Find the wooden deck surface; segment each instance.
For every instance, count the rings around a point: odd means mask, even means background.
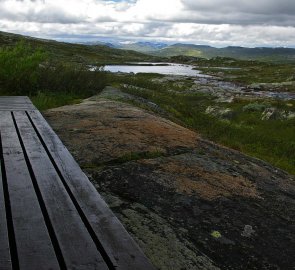
[[[17,269],[25,270],[58,269],[133,269],[155,269],[148,260],[137,245],[114,215],[63,144],[48,124],[39,111],[35,108],[27,97],[0,97],[0,158],[1,162],[0,171],[0,270]]]

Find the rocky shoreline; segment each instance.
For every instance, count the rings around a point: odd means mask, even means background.
[[[152,81],[159,83],[175,82],[173,83],[177,86],[182,86],[183,82],[191,82],[191,86],[183,93],[202,93],[209,94],[215,96],[219,98],[219,102],[232,102],[236,98],[256,99],[260,99],[275,98],[283,100],[295,100],[295,94],[292,92],[285,92],[280,89],[284,86],[284,83],[278,84],[266,84],[266,83],[246,85],[238,85],[232,82],[223,81],[221,76],[221,78],[212,76],[204,77],[197,77],[195,78],[187,76],[177,76],[165,76],[161,78],[157,78]],[[293,85],[295,82],[288,82],[288,84]]]

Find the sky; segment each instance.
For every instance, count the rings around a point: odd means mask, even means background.
[[[172,43],[182,42],[186,43],[210,45],[218,47],[230,46],[238,46],[253,47],[257,46],[290,47],[295,47],[295,0],[111,0],[73,0],[69,1],[63,0],[0,0],[0,31],[16,33],[38,37],[74,42],[82,42],[111,39],[127,42],[144,41],[154,41]]]

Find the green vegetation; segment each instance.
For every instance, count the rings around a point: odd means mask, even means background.
[[[218,238],[222,237],[221,233],[218,231],[213,231],[211,234],[212,237],[214,238]]]
[[[79,103],[82,101],[83,97],[80,95],[73,95],[66,93],[56,93],[48,92],[50,93],[39,92],[38,94],[31,97],[31,99],[34,105],[40,110],[46,110],[52,108],[60,107],[65,105],[69,105]]]
[[[184,56],[202,57],[208,59],[216,57],[227,57],[234,58],[242,60],[249,60],[249,59],[262,61],[269,62],[290,62],[294,63],[295,59],[295,49],[289,48],[251,48],[237,47],[231,46],[223,48],[217,48],[209,46],[188,44],[176,44],[160,49],[149,52],[150,54],[163,57]]]
[[[261,120],[261,107],[265,106],[295,111],[295,101],[290,101],[286,102],[273,100],[261,101],[235,100],[235,102],[228,104],[218,103],[218,106],[234,110],[230,119],[224,119],[205,113],[206,109],[213,104],[217,104],[214,97],[204,94],[184,94],[179,87],[174,87],[168,84],[158,83],[152,82],[147,78],[153,75],[138,74],[138,75],[117,77],[117,84],[121,81],[123,91],[149,100],[157,104],[171,115],[172,120],[177,121],[190,128],[194,129],[204,137],[269,162],[276,166],[295,174],[295,119],[285,120]]]
[[[61,62],[53,62],[48,53],[40,49],[33,49],[30,45],[22,41],[15,46],[0,48],[0,95],[27,95],[31,97],[35,105],[41,110],[74,103],[82,99],[96,94],[104,88],[106,84],[106,73],[98,69],[90,72],[84,65],[71,65]]]
[[[261,103],[255,102],[254,103],[250,103],[248,104],[243,107],[243,111],[254,112],[261,112],[265,110],[266,108],[270,107],[269,104],[265,103]]]
[[[189,47],[185,46],[179,46],[173,45],[166,48],[164,48],[160,50],[151,52],[151,54],[158,55],[156,56],[168,57],[181,55],[185,56],[198,57],[206,57],[206,55],[198,48]]]
[[[16,95],[29,94],[36,91],[40,74],[40,70],[39,65],[45,60],[46,56],[42,51],[38,50],[33,52],[29,46],[26,46],[23,41],[12,48],[0,48],[0,85],[1,93],[6,94],[10,93]]]
[[[2,32],[0,32],[0,95],[28,95],[33,101],[36,106],[41,110],[78,102],[82,99],[86,98],[99,92],[104,88],[107,83],[107,78],[106,73],[99,68],[94,71],[89,71],[89,66],[93,65],[98,67],[105,64],[116,63],[122,63],[130,61],[143,61],[148,60],[155,61],[157,58],[132,51],[126,51],[111,48],[101,45],[85,45],[65,43],[28,37]]]
[[[273,100],[261,101],[236,99],[232,104],[217,103],[214,97],[204,94],[187,93],[184,91],[193,81],[184,81],[178,85],[173,82],[158,83],[151,80],[163,76],[154,74],[120,75],[107,73],[99,68],[94,71],[89,71],[89,64],[97,64],[104,62],[137,61],[147,59],[145,55],[117,50],[102,46],[93,46],[75,45],[35,39],[27,39],[20,42],[19,36],[0,33],[0,95],[26,95],[30,96],[34,104],[41,110],[78,102],[83,99],[98,93],[109,83],[120,85],[123,91],[146,99],[155,103],[170,115],[171,119],[199,132],[206,138],[270,162],[274,165],[295,174],[295,119],[279,120],[262,120],[261,115],[264,109],[271,107],[295,112],[295,101],[286,102]],[[217,75],[227,80],[249,85],[260,84],[259,89],[282,91],[295,91],[295,64],[269,63],[237,60],[229,58],[214,58],[210,60],[187,57],[173,57],[173,61],[189,62],[197,65],[207,73]],[[205,113],[207,108],[212,105],[232,110],[230,118],[226,118],[215,116]],[[132,153],[121,158],[122,161],[160,156],[160,153]],[[223,69],[223,67],[235,69]]]
[[[73,65],[95,65],[100,66],[104,64],[117,63],[122,63],[130,61],[137,61],[154,60],[158,58],[145,55],[137,52],[131,51],[126,51],[118,49],[111,48],[107,46],[101,45],[88,45],[74,44],[34,38],[13,34],[2,32],[0,32],[0,47],[14,47],[19,41],[23,40],[35,50],[41,48],[46,51],[50,59],[54,62],[58,62],[67,63]]]

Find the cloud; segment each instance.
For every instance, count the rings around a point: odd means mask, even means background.
[[[241,0],[142,0],[9,0],[0,0],[0,30],[19,33],[41,37],[45,37],[68,40],[94,39],[104,37],[138,40],[161,40],[175,42],[187,42],[199,44],[209,44],[218,46],[235,45],[253,46],[260,45],[295,46],[295,1],[285,0],[278,1],[272,0],[249,1]]]
[[[279,1],[275,0],[259,0],[261,1],[241,0],[238,1],[234,0],[209,0],[211,1],[201,0],[196,1],[194,0],[181,0],[185,7],[186,6],[188,10],[217,11],[221,13],[226,12],[250,13],[253,14],[286,14],[293,15],[295,11],[295,2],[292,0],[283,0]]]
[[[47,23],[61,23],[65,24],[78,23],[86,19],[80,14],[76,14],[72,12],[67,11],[62,7],[53,3],[51,4],[46,4],[45,0],[44,1],[36,0],[15,0],[17,1],[2,0],[0,3],[0,16],[1,20],[9,20],[15,22],[24,22]]]
[[[208,1],[204,0],[181,0],[186,14],[191,16],[185,16],[192,21],[190,22],[203,23],[222,23],[242,25],[247,25],[260,24],[276,26],[276,25],[295,26],[295,1],[291,0],[261,0],[257,1],[251,0],[242,0],[238,1],[232,0],[212,0]]]

